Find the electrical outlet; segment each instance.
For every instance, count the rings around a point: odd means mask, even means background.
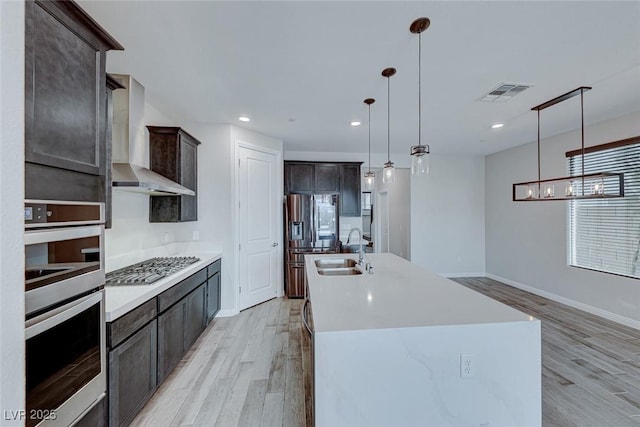
[[[460,378],[470,378],[475,376],[475,368],[476,370],[475,362],[475,358],[473,354],[467,353],[462,353],[460,356]]]
[[[192,234],[192,240],[197,241],[199,240],[199,231],[193,231]]]

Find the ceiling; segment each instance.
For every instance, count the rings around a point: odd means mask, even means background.
[[[594,88],[583,97],[586,125],[640,110],[640,1],[493,2],[367,1],[196,1],[79,1],[80,5],[126,48],[123,52],[108,52],[107,71],[134,75],[145,87],[148,100],[177,119],[211,123],[229,123],[284,140],[285,151],[367,152],[367,109],[363,99],[373,97],[371,124],[372,152],[387,152],[387,107],[390,106],[390,151],[405,154],[418,140],[418,36],[409,32],[409,24],[418,17],[430,17],[432,26],[422,34],[422,142],[430,144],[432,153],[484,155],[536,140],[536,115],[530,108],[582,85]],[[543,137],[574,129],[580,126],[579,96],[541,112],[541,131]],[[525,83],[533,86],[505,103],[479,102],[481,97],[503,83]],[[387,101],[387,79],[381,76],[382,68],[397,67],[397,74],[390,79],[390,105]],[[238,115],[250,116],[250,124],[238,122]],[[362,120],[363,125],[355,128],[348,125],[351,120]],[[506,125],[495,130],[489,127],[497,121]]]

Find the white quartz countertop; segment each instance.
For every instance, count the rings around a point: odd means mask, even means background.
[[[176,273],[155,282],[149,285],[137,285],[105,286],[105,318],[107,322],[113,321],[145,302],[168,289],[222,257],[222,252],[188,252],[190,253],[178,254],[174,256],[194,256],[201,259],[197,262],[192,264]]]
[[[395,328],[513,322],[537,320],[530,316],[407,261],[393,254],[366,254],[373,266],[374,273],[348,276],[324,276],[317,273],[315,259],[326,258],[348,258],[357,259],[357,254],[305,255],[305,263],[315,333]]]

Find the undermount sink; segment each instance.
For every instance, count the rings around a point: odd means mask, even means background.
[[[339,268],[320,268],[317,270],[319,275],[332,276],[360,275],[363,272],[354,267],[341,267]]]
[[[355,267],[357,263],[355,260],[347,258],[328,258],[326,259],[319,259],[315,261],[316,267],[324,269],[329,269],[344,268]]]

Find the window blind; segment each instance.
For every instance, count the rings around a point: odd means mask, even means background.
[[[568,208],[569,221],[569,265],[622,275],[640,279],[640,138],[637,143],[586,153],[584,157],[584,173],[607,172],[624,172],[624,198],[604,199],[570,200]],[[582,155],[572,153],[567,158],[569,175],[578,175],[582,174]]]

